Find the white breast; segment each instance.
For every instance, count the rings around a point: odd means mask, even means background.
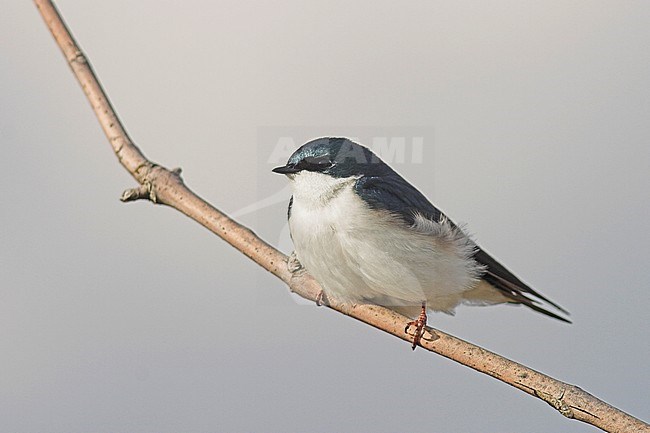
[[[367,301],[394,308],[411,307],[416,311],[423,300],[430,309],[449,312],[463,300],[463,294],[475,288],[481,269],[471,257],[473,244],[462,232],[444,221],[436,222],[417,217],[415,227],[409,227],[385,211],[372,210],[352,189],[357,178],[337,179],[320,173],[302,172],[293,176],[293,204],[289,223],[297,257],[306,268],[320,283],[327,294],[352,302]]]

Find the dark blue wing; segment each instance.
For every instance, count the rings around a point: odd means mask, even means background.
[[[565,309],[547,298],[523,282],[481,248],[478,247],[473,258],[479,263],[485,266],[485,272],[482,278],[515,302],[523,304],[534,310],[567,323],[571,323],[571,321],[559,315],[545,309],[538,305],[540,299],[565,314],[570,314]],[[531,295],[537,299],[531,298],[526,295]]]
[[[395,172],[379,177],[365,176],[359,179],[355,185],[355,191],[371,208],[385,210],[402,218],[408,225],[412,225],[415,221],[415,215],[420,214],[429,219],[438,221],[442,213],[427,200],[425,196]]]

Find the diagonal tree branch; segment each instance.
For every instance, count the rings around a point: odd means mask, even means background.
[[[290,290],[307,299],[316,301],[320,288],[317,282],[304,271],[290,272],[287,265],[287,257],[255,235],[251,230],[233,220],[192,192],[184,183],[180,175],[180,169],[169,170],[148,160],[128,136],[97,79],[87,59],[74,40],[52,2],[48,0],[35,0],[37,7],[85,93],[119,161],[138,183],[139,187],[125,191],[122,197],[123,202],[144,199],[173,207],[207,228],[287,284]],[[649,425],[591,395],[580,388],[560,381],[440,331],[428,328],[428,334],[420,343],[421,347],[496,378],[546,402],[565,416],[588,423],[608,432],[650,432]],[[409,342],[412,337],[403,331],[409,319],[390,310],[375,305],[350,305],[331,300],[328,307]]]

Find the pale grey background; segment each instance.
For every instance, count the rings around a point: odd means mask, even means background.
[[[396,168],[456,220],[466,222],[481,244],[542,292],[572,311],[571,327],[517,307],[461,308],[456,317],[433,315],[431,324],[583,388],[643,419],[650,420],[649,326],[650,132],[650,2],[462,2],[322,1],[318,2],[98,1],[60,0],[60,8],[89,57],[130,132],[150,158],[169,167],[182,166],[189,186],[229,213],[260,200],[260,183],[280,191],[286,180],[258,167],[273,143],[257,142],[260,126],[323,127],[319,134],[341,134],[360,125],[424,125],[435,130],[435,144],[425,152],[423,164],[402,164]],[[0,432],[414,431],[465,432],[593,432],[592,427],[564,419],[543,402],[443,358],[425,352],[323,308],[298,305],[282,284],[204,229],[174,211],[144,203],[122,205],[117,197],[134,183],[116,161],[82,93],[31,2],[3,0],[0,18],[0,200]],[[241,219],[277,245],[286,213],[284,204]]]

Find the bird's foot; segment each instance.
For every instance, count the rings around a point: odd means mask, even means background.
[[[289,257],[287,261],[287,268],[292,274],[297,272],[303,269],[302,265],[298,259],[296,254],[294,250]]]
[[[416,320],[408,322],[405,328],[404,332],[408,334],[408,331],[411,326],[415,326],[415,331],[413,340],[412,349],[414,350],[420,342],[424,334],[427,321],[426,306],[426,302],[422,302],[422,309],[420,314]]]
[[[327,296],[322,289],[321,289],[317,295],[317,296],[315,301],[317,306],[327,305],[329,302],[327,298]]]

